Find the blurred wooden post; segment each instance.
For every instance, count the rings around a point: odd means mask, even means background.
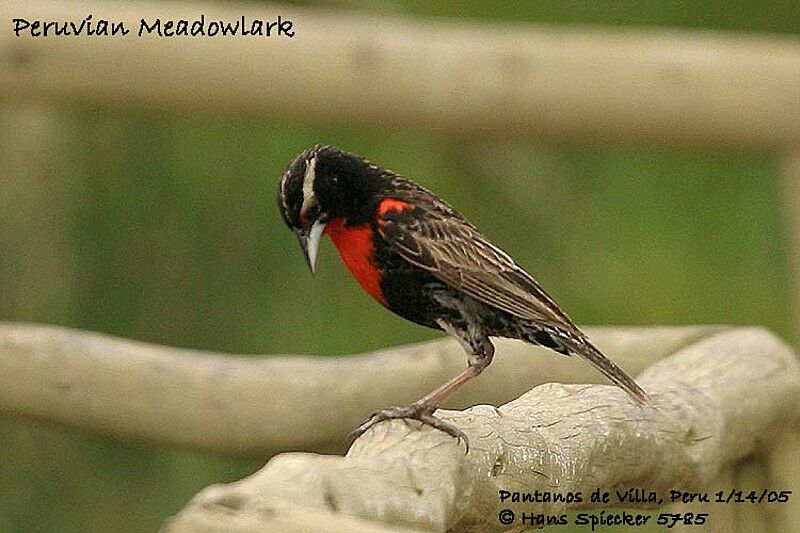
[[[768,458],[763,454],[750,457],[736,465],[734,472],[733,487],[748,494],[752,491],[759,495],[763,489],[770,489],[783,490],[770,483],[766,470]],[[744,533],[766,533],[771,530],[770,525],[774,528],[774,524],[770,524],[769,516],[770,504],[750,505],[733,504],[727,505],[716,504],[719,510],[726,508],[732,513],[732,530]],[[782,529],[788,533],[792,533],[793,529]],[[716,491],[726,488],[721,487]],[[716,514],[713,519],[716,521]]]
[[[800,147],[786,153],[782,162],[783,196],[788,243],[789,265],[789,310],[791,318],[792,334],[794,342],[800,342]]]
[[[35,102],[0,106],[0,184],[3,190],[0,199],[0,251],[0,269],[6,270],[0,278],[15,282],[0,289],[0,315],[57,322],[63,320],[68,310],[71,289],[69,219],[73,203],[68,199],[70,182],[57,178],[63,170],[63,157],[67,132],[64,124],[48,106]]]
[[[800,431],[790,431],[784,433],[772,442],[767,452],[770,484],[767,488],[778,490],[792,490],[793,492],[788,503],[784,504],[771,504],[768,508],[771,520],[772,531],[780,531],[790,533],[800,533],[800,504],[798,500],[800,488]]]

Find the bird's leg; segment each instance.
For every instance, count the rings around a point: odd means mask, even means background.
[[[374,412],[370,415],[368,419],[352,432],[349,436],[349,443],[353,441],[377,423],[392,419],[414,419],[444,432],[465,443],[468,452],[469,446],[468,439],[464,433],[455,426],[433,415],[437,408],[465,383],[478,375],[490,364],[494,354],[494,347],[486,338],[486,342],[482,344],[482,352],[480,356],[471,357],[468,367],[442,385],[413,403],[406,407],[394,407]]]

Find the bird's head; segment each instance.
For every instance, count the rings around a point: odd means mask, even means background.
[[[320,240],[326,225],[335,220],[342,219],[347,223],[359,223],[364,221],[358,219],[367,213],[382,180],[382,170],[360,157],[327,145],[316,145],[292,159],[278,185],[277,198],[278,207],[286,224],[297,236],[309,267],[313,273]]]

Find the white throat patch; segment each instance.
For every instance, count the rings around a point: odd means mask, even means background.
[[[306,214],[308,210],[316,203],[313,187],[315,178],[316,156],[307,161],[305,174],[302,187],[303,199],[301,206],[300,213],[302,215]]]

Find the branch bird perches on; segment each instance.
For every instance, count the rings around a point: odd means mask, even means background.
[[[276,456],[261,471],[239,482],[209,487],[199,494],[167,527],[167,533],[286,531],[395,531],[402,527],[425,531],[489,532],[509,529],[498,521],[500,510],[556,514],[570,510],[610,506],[589,501],[590,492],[639,487],[665,496],[671,489],[688,490],[704,488],[737,461],[774,438],[778,429],[796,429],[800,417],[795,407],[800,399],[800,365],[794,352],[769,332],[756,328],[738,328],[717,333],[687,345],[668,358],[648,368],[638,379],[652,396],[654,408],[636,407],[620,389],[605,385],[542,385],[498,408],[481,405],[462,411],[440,411],[439,415],[458,424],[474,443],[468,455],[450,438],[440,432],[397,421],[381,424],[356,441],[346,457],[293,453]],[[582,501],[569,503],[516,503],[500,500],[499,491],[582,493]],[[644,505],[630,502],[625,508]]]
[[[656,409],[640,409],[629,402],[623,392],[611,386],[545,384],[525,393],[531,386],[548,381],[603,381],[590,367],[514,341],[498,342],[498,360],[471,387],[453,398],[456,407],[480,403],[505,404],[496,409],[487,405],[441,413],[464,429],[475,445],[467,456],[448,436],[395,421],[379,425],[357,442],[346,458],[294,453],[276,456],[262,471],[238,483],[210,487],[198,495],[168,526],[169,533],[220,531],[311,531],[374,532],[422,530],[492,531],[497,528],[498,490],[586,491],[593,488],[640,485],[655,490],[683,486],[687,489],[709,483],[733,462],[755,451],[764,440],[775,440],[778,428],[797,432],[800,370],[794,351],[765,329],[713,327],[586,328],[603,351],[634,375],[646,369],[638,378],[653,396]],[[166,347],[52,326],[0,323],[0,413],[114,436],[242,456],[268,455],[287,450],[342,451],[346,433],[374,404],[406,402],[464,363],[461,347],[449,339],[346,358],[277,357],[249,358]],[[779,485],[797,485],[797,471],[770,464]],[[791,457],[791,439],[780,439],[781,449],[767,450],[768,457]],[[527,512],[558,512],[561,506],[526,507]],[[409,378],[400,382],[389,378],[395,368],[403,368]],[[778,518],[778,523],[793,523],[789,515]]]

